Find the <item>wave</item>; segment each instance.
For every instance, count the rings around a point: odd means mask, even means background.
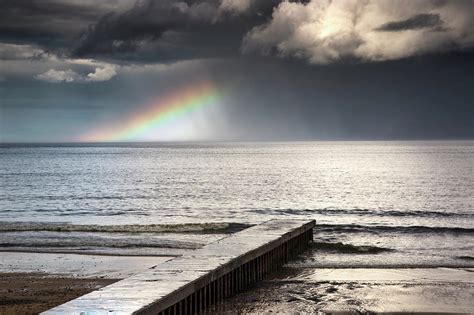
[[[327,242],[314,242],[311,244],[311,248],[318,250],[334,251],[339,253],[352,254],[376,254],[386,252],[393,252],[395,249],[374,246],[360,245],[356,245],[348,244],[340,242],[335,243]]]
[[[315,228],[315,232],[345,232],[358,233],[356,232],[365,233],[404,233],[409,234],[422,233],[429,234],[433,233],[462,234],[474,234],[474,228],[451,227],[435,226],[396,226],[368,225],[364,225],[350,224],[346,225],[342,224],[341,225],[327,224],[317,224]]]
[[[456,256],[455,258],[457,259],[469,261],[474,261],[474,257],[473,256],[469,256],[465,255],[463,256]]]
[[[21,222],[0,222],[0,232],[40,231],[63,232],[95,232],[118,233],[191,233],[214,234],[226,234],[240,231],[251,226],[250,224],[226,222],[214,223],[195,223],[173,224],[154,224],[142,225],[138,224],[124,225],[78,225],[62,223]]]
[[[0,222],[0,232],[46,231],[53,232],[85,232],[108,233],[128,233],[132,234],[145,233],[181,233],[214,234],[228,234],[237,232],[252,226],[254,224],[230,222],[200,223],[166,224],[140,224],[118,225],[75,224],[44,222]],[[417,233],[427,233],[474,234],[474,228],[435,226],[406,226],[384,225],[333,224],[317,224],[314,230],[317,233],[333,232],[368,233],[404,233],[408,234]]]
[[[331,216],[332,215],[354,215],[363,216],[386,217],[419,217],[428,218],[447,217],[470,218],[474,218],[474,213],[464,212],[446,212],[436,211],[414,210],[381,210],[359,209],[358,208],[352,209],[339,209],[325,208],[323,209],[258,209],[250,210],[250,212],[277,215],[308,215],[315,214]]]

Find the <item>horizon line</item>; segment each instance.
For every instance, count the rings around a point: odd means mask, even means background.
[[[347,139],[343,138],[327,139],[279,139],[281,140],[273,139],[263,139],[259,140],[243,139],[233,139],[211,140],[194,140],[152,141],[12,141],[0,142],[0,145],[5,145],[22,144],[26,145],[31,144],[33,145],[38,144],[72,144],[85,145],[89,144],[93,145],[102,144],[152,144],[154,143],[159,144],[182,143],[221,143],[225,142],[230,143],[249,143],[282,142],[350,142],[381,141],[393,142],[402,141],[474,141],[474,137],[463,137],[441,138],[423,138],[365,138]]]

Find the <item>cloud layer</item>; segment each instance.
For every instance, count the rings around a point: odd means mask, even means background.
[[[46,72],[42,74],[37,75],[36,78],[39,80],[45,81],[53,83],[57,83],[64,82],[68,83],[72,82],[77,81],[80,77],[77,73],[70,69],[66,70],[57,70],[51,69]]]
[[[77,82],[82,83],[93,82],[108,81],[117,74],[114,66],[108,65],[102,67],[96,67],[94,72],[91,72],[86,75],[79,74],[71,69],[63,70],[59,70],[51,69],[43,73],[36,76],[36,79],[53,83],[68,83]]]
[[[441,0],[350,0],[344,1],[316,0],[297,1],[279,0],[189,0],[185,1],[167,0],[118,0],[114,1],[74,0],[42,0],[41,5],[33,1],[3,0],[0,5],[0,55],[4,80],[8,80],[10,76],[54,82],[80,83],[106,81],[120,73],[126,65],[143,66],[171,64],[188,60],[202,60],[241,59],[252,60],[261,55],[301,59],[313,64],[329,64],[347,60],[361,62],[392,60],[430,53],[468,50],[474,48],[474,4],[472,0],[445,1]]]
[[[378,61],[398,59],[426,53],[440,52],[465,49],[474,46],[474,5],[472,1],[445,1],[427,0],[413,1],[371,0],[347,1],[313,0],[307,3],[284,1],[275,8],[270,21],[254,28],[245,36],[241,49],[245,53],[275,54],[281,57],[293,57],[305,59],[314,64],[325,64],[345,59],[365,61]]]

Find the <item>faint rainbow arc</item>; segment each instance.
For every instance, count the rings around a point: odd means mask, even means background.
[[[121,127],[113,127],[103,128],[80,136],[79,140],[95,142],[120,141],[134,140],[154,130],[159,128],[203,107],[209,106],[217,103],[221,95],[212,83],[206,81],[177,91],[167,95],[152,103],[152,105],[130,117],[123,123]]]

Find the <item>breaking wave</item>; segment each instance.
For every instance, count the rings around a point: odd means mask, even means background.
[[[232,233],[240,231],[253,225],[250,224],[222,222],[220,223],[197,223],[175,224],[154,224],[142,225],[138,224],[122,225],[80,225],[60,223],[19,222],[0,222],[0,232],[38,231],[63,232],[95,232],[118,233],[194,233],[213,234]]]
[[[361,245],[356,245],[348,244],[340,242],[335,243],[327,242],[313,242],[310,247],[315,250],[319,250],[332,251],[340,253],[349,254],[376,254],[386,252],[393,252],[395,249],[386,248],[382,247]]]
[[[471,256],[466,255],[462,256],[456,256],[455,258],[457,259],[469,261],[474,261],[474,256]]]
[[[314,215],[314,214],[331,216],[332,215],[354,215],[363,216],[386,217],[415,217],[430,218],[445,217],[474,218],[474,214],[466,212],[449,212],[418,210],[383,210],[357,209],[338,209],[326,208],[324,209],[259,209],[251,210],[251,212],[278,215]]]
[[[345,232],[358,233],[356,232],[365,233],[403,233],[407,234],[424,233],[429,234],[433,233],[462,234],[474,234],[474,228],[451,227],[435,226],[397,226],[367,225],[347,224],[349,225],[318,224],[315,229],[316,232]]]

